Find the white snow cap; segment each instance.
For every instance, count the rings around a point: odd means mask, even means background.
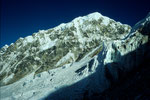
[[[9,46],[7,44],[2,48],[8,48]]]
[[[25,40],[28,42],[32,42],[33,41],[33,37],[32,36],[29,36],[25,37]]]
[[[95,12],[88,15],[89,20],[90,19],[94,19],[97,20],[101,17],[103,16],[99,13],[97,12]]]
[[[88,14],[87,16],[79,17],[75,19],[74,20],[74,21],[79,20],[79,22],[82,22],[84,20],[92,21],[93,20],[100,20],[98,19],[103,18],[102,24],[103,24],[107,26],[109,24],[110,20],[111,19],[106,16],[104,16],[98,12],[93,12],[95,13]]]

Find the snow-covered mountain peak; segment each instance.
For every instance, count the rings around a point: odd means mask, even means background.
[[[33,100],[40,99],[56,91],[56,94],[49,96],[53,100],[66,100],[70,99],[75,100],[80,100],[87,96],[89,97],[95,94],[98,94],[107,89],[112,83],[118,81],[121,73],[121,75],[131,70],[141,63],[142,59],[140,57],[145,57],[146,45],[141,49],[135,50],[142,45],[146,44],[149,40],[150,24],[149,16],[138,23],[131,29],[130,25],[123,24],[105,16],[104,16],[97,12],[81,17],[74,18],[71,22],[67,23],[63,23],[53,28],[46,30],[41,30],[38,32],[24,38],[20,38],[14,43],[7,47],[7,45],[0,49],[0,89],[5,91],[1,91],[0,94],[2,99],[14,99],[21,100],[28,99]],[[64,91],[59,88],[70,86],[71,84],[71,88],[67,88],[64,96]],[[132,52],[136,50],[136,53]]]
[[[33,33],[33,35],[18,39],[15,43],[11,45],[5,50],[1,49],[0,51],[2,52],[0,55],[1,59],[0,66],[1,66],[0,73],[1,78],[0,81],[1,85],[10,84],[16,81],[33,72],[36,74],[52,69],[63,66],[66,64],[68,64],[79,61],[89,53],[96,48],[98,47],[99,52],[103,47],[104,42],[109,40],[116,40],[124,38],[130,31],[130,26],[116,22],[113,20],[109,18],[104,16],[97,12],[85,16],[76,18],[70,22],[61,24],[57,27],[46,30],[41,30],[37,33]],[[97,54],[92,53],[94,54],[93,55],[89,57],[93,58],[92,57]]]
[[[97,20],[101,18],[101,17],[105,17],[103,16],[99,13],[97,12],[93,12],[95,13],[88,14],[87,16],[79,17],[76,18],[72,21],[81,20],[89,20],[89,21],[93,20]]]

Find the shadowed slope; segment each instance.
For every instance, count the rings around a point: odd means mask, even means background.
[[[116,57],[112,58],[114,61],[110,63],[104,64],[104,58],[106,59],[106,55],[98,55],[98,56],[97,60],[99,63],[95,73],[80,81],[70,86],[61,88],[57,91],[51,94],[46,98],[44,99],[49,100],[59,100],[57,99],[66,100],[117,100],[149,100],[150,98],[150,76],[149,78],[150,74],[149,75],[150,69],[150,40],[150,28],[149,30],[150,24],[150,19],[149,21],[145,21],[143,25],[137,28],[137,29],[133,35],[129,37],[126,41],[127,45],[124,45],[129,47],[130,41],[132,45],[135,45],[137,41],[138,45],[137,44],[136,48],[122,56],[117,47],[115,43],[113,46],[114,50],[115,48],[115,53]],[[139,38],[140,34],[144,36],[146,38]],[[141,39],[136,41],[131,41],[137,38]],[[98,59],[100,57],[104,57],[103,59]],[[123,48],[129,48],[124,46],[123,46]],[[103,54],[107,54],[108,50],[107,52]],[[91,62],[93,61],[92,59]]]

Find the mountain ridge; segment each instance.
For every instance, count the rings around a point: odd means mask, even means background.
[[[28,36],[24,38],[21,38],[14,43],[9,46],[10,47],[6,46],[0,50],[1,54],[1,58],[3,62],[0,63],[1,68],[4,68],[0,71],[1,81],[6,76],[12,74],[14,74],[11,76],[17,77],[13,80],[9,80],[13,82],[8,82],[8,84],[14,82],[27,74],[36,70],[38,70],[34,73],[39,73],[49,69],[54,67],[54,68],[62,66],[66,63],[66,64],[71,62],[78,61],[84,56],[91,50],[101,44],[98,41],[104,40],[104,37],[106,40],[113,39],[117,39],[125,37],[124,34],[127,34],[130,30],[130,26],[124,25],[111,19],[100,14],[96,12],[83,17],[80,17],[76,18],[70,22],[65,24],[61,24],[54,28],[47,30],[42,30],[37,33],[35,33],[31,36]],[[62,62],[58,66],[57,62],[64,56],[68,57],[69,55],[68,61]],[[5,69],[9,70],[11,69],[13,71],[8,71],[5,74],[3,70],[7,70]],[[52,56],[53,60],[48,59],[48,56]],[[112,31],[113,36],[109,35],[111,32],[108,31]],[[15,64],[14,61],[12,61],[16,59],[18,60]],[[18,63],[21,61],[20,65]],[[4,67],[6,67],[10,68],[8,69]],[[63,47],[67,47],[68,48],[63,48]],[[42,57],[42,61],[40,60]],[[10,65],[11,68],[8,67]],[[20,71],[24,70],[24,72]],[[2,50],[5,49],[5,51]],[[78,52],[75,51],[78,50]],[[4,62],[7,61],[7,63]],[[44,58],[47,57],[46,59]],[[22,61],[25,60],[24,62]],[[44,64],[42,63],[45,62]],[[36,64],[31,64],[34,63]]]

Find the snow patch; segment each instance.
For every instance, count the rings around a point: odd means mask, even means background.
[[[41,51],[48,49],[54,46],[55,45],[55,41],[50,41],[47,43],[42,45],[40,48]]]
[[[2,51],[0,53],[4,53],[7,49],[9,46],[7,45],[3,46],[1,49]]]
[[[12,45],[14,45],[14,43],[9,44]]]
[[[111,27],[115,29],[116,27],[117,26],[113,23],[112,22]]]
[[[79,29],[79,25],[78,20],[74,20],[74,26],[76,27],[77,31],[78,32],[73,32],[75,36],[76,34],[78,37],[79,42],[81,43],[85,42],[84,41]]]
[[[6,44],[3,48],[7,49],[9,46],[7,45]]]
[[[39,33],[47,33],[49,31],[47,30],[39,30]]]
[[[103,22],[102,20],[102,24],[106,25],[106,27],[109,23],[110,19],[108,17],[104,17]]]
[[[36,60],[40,60],[40,58],[38,57],[33,58]]]
[[[75,60],[74,55],[73,53],[69,52],[69,53],[65,55],[67,56],[65,56],[58,61],[56,65],[57,66],[61,64],[70,59],[72,59],[73,62]]]
[[[33,42],[33,40],[34,40],[32,36],[29,36],[24,39],[28,42]]]
[[[99,13],[97,12],[93,13],[88,15],[89,22],[90,21],[94,19],[97,20],[101,17],[103,16]]]
[[[45,35],[44,33],[44,37],[43,38],[39,38],[39,41],[41,46],[40,47],[40,51],[42,51],[50,48],[54,46],[57,40],[56,38],[53,42],[46,33]]]

